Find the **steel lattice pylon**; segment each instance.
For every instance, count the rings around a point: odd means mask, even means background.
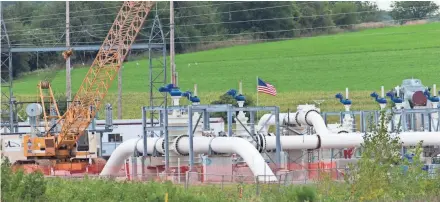
[[[167,105],[167,92],[159,92],[159,88],[165,85],[167,81],[166,66],[166,43],[161,23],[157,13],[156,13],[151,30],[150,34],[149,43],[149,83],[149,107],[157,106],[166,107]],[[150,111],[149,118],[150,126],[153,126],[155,122],[159,121],[162,125],[163,121],[163,118],[159,117],[159,111]],[[152,46],[150,44],[155,44],[159,45],[158,47]],[[163,136],[163,132],[162,130],[160,136]]]
[[[14,106],[15,98],[13,97],[12,86],[13,75],[12,72],[12,54],[10,50],[11,47],[9,38],[5,24],[3,18],[2,8],[0,3],[1,39],[1,84],[1,125],[3,132],[7,132],[14,133],[14,122],[17,122],[14,119]],[[2,51],[6,49],[8,51]]]

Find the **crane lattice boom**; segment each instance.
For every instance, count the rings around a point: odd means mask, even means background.
[[[95,116],[97,110],[99,110],[103,99],[105,97],[112,82],[120,68],[144,22],[150,10],[154,5],[154,1],[133,1],[129,2],[124,2],[112,26],[99,51],[96,57],[71,104],[61,120],[62,128],[60,133],[57,138],[56,144],[56,148],[65,147],[72,148],[80,135],[90,125],[91,118]]]

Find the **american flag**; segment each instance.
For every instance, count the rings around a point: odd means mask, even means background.
[[[258,79],[258,83],[257,88],[258,92],[260,92],[268,94],[275,96],[276,96],[277,93],[276,90],[274,86],[266,82],[265,82],[259,78]]]

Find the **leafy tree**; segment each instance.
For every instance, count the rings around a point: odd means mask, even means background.
[[[331,15],[331,10],[329,2],[308,2],[306,3],[297,3],[297,4],[301,11],[301,17],[299,18],[299,22],[304,30],[301,30],[301,34],[326,33],[334,24]]]
[[[259,32],[256,34],[250,35],[256,38],[270,39],[274,38],[291,37],[293,36],[293,32],[288,31],[278,32],[274,32],[274,30],[290,30],[296,27],[293,18],[299,14],[294,8],[294,4],[286,2],[265,1],[263,2],[235,2],[232,5],[230,2],[222,4],[218,6],[218,11],[223,13],[220,16],[220,21],[225,22],[224,26],[228,31],[229,34],[236,34],[246,32]]]
[[[375,2],[365,1],[357,1],[353,3],[357,6],[357,11],[361,13],[359,13],[359,18],[361,22],[375,22],[380,20],[381,12]]]
[[[333,20],[336,25],[352,25],[358,23],[360,17],[358,13],[356,13],[357,11],[357,6],[354,4],[350,2],[336,2],[338,3],[334,4],[332,10],[334,14],[341,14],[339,15],[333,15]]]
[[[439,7],[436,3],[429,1],[397,1],[392,3],[391,7],[392,7],[391,15],[393,19],[398,20],[402,23],[404,23],[407,21],[426,18],[433,14],[434,14],[438,11]]]

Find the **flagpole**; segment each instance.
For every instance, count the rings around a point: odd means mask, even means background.
[[[259,84],[258,79],[258,75],[256,78],[257,84],[256,82],[257,85],[256,86],[257,100],[257,108],[259,105],[259,97],[258,93],[259,95],[258,90],[258,82]],[[257,113],[257,117],[258,119],[259,112],[258,110]]]

